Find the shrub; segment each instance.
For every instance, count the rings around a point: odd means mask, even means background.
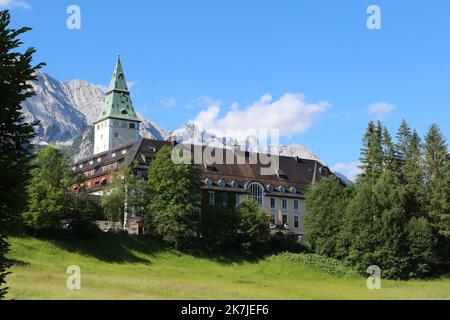
[[[357,271],[347,266],[343,263],[338,260],[332,258],[328,258],[320,255],[314,254],[304,254],[286,253],[270,257],[269,260],[280,260],[284,263],[300,264],[307,266],[316,271],[323,272],[328,274],[339,278],[356,277],[360,276]]]

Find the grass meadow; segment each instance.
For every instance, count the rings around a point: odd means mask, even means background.
[[[197,252],[181,252],[166,248],[153,240],[123,235],[103,234],[95,238],[85,239],[71,237],[58,239],[10,238],[11,250],[8,256],[14,263],[11,269],[12,273],[7,278],[8,294],[6,299],[81,299],[85,300],[110,299],[116,300],[163,299],[251,299],[286,299],[290,300],[309,299],[450,299],[450,278],[437,279],[426,281],[392,281],[382,280],[382,290],[367,290],[366,278],[356,276],[344,278],[337,278],[298,263],[288,263],[279,257],[251,259],[205,255]],[[72,264],[81,267],[81,290],[68,290],[66,286],[66,268]]]

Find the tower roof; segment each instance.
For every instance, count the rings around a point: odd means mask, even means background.
[[[140,121],[134,109],[121,63],[119,55],[117,60],[113,75],[108,89],[106,98],[101,108],[100,114],[96,122],[102,121],[108,118],[120,119],[132,121]]]

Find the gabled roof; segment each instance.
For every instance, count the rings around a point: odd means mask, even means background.
[[[96,122],[102,121],[108,118],[120,119],[124,120],[140,122],[140,121],[134,109],[126,81],[123,69],[121,64],[120,57],[118,57],[115,68],[108,90],[106,98],[101,108],[100,114]]]

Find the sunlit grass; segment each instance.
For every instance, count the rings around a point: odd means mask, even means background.
[[[7,298],[12,299],[450,299],[450,278],[427,281],[382,281],[382,290],[367,290],[365,278],[338,279],[305,266],[283,262],[277,259],[248,261],[234,257],[226,261],[213,257],[183,253],[165,248],[154,241],[117,235],[104,234],[94,239],[41,240],[33,238],[10,238],[11,248],[9,258],[15,261],[12,272],[7,279],[7,284],[10,288]],[[70,265],[78,265],[81,269],[81,290],[70,291],[66,287],[66,268]]]

